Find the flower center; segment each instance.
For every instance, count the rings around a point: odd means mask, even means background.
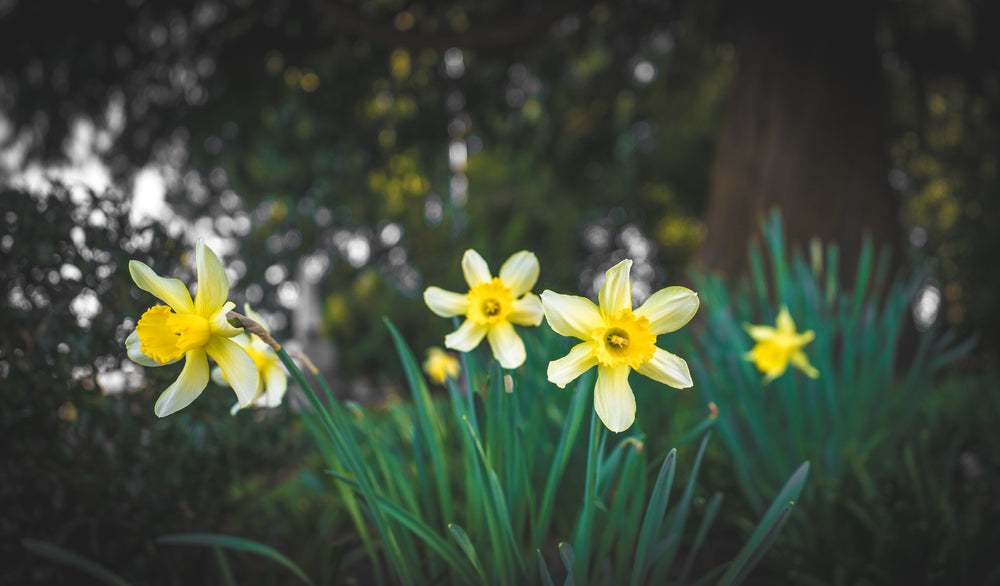
[[[651,333],[648,318],[637,316],[628,309],[623,309],[607,317],[605,325],[594,330],[591,338],[598,343],[597,358],[602,365],[610,367],[625,365],[636,368],[653,357],[655,350],[656,336]]]
[[[508,287],[497,277],[491,281],[474,286],[468,294],[469,306],[466,316],[478,325],[491,325],[503,320],[512,310],[513,297]]]
[[[136,331],[139,337],[141,352],[162,365],[181,357],[189,350],[207,345],[211,337],[211,331],[209,321],[203,317],[193,314],[176,314],[167,306],[160,305],[149,308],[141,317],[136,326]]]

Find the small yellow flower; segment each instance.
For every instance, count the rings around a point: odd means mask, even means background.
[[[125,341],[129,358],[141,366],[153,367],[171,364],[184,357],[185,364],[177,380],[160,395],[154,409],[157,416],[164,417],[184,408],[200,395],[207,385],[209,377],[208,356],[212,357],[219,365],[235,391],[241,405],[246,406],[254,399],[259,382],[258,370],[246,350],[230,339],[242,333],[242,329],[229,324],[225,315],[236,306],[228,301],[229,285],[225,271],[216,254],[199,239],[195,249],[198,280],[198,287],[193,301],[185,285],[178,279],[160,277],[144,263],[134,260],[129,263],[130,274],[137,285],[168,304],[152,306],[140,317],[135,330]]]
[[[514,329],[513,324],[536,326],[540,324],[543,314],[539,297],[529,292],[538,279],[539,262],[533,253],[526,251],[515,253],[502,265],[498,278],[493,278],[485,260],[475,251],[471,249],[465,252],[462,262],[463,275],[471,290],[466,294],[455,293],[431,286],[424,293],[424,301],[434,313],[443,317],[465,315],[467,319],[460,327],[445,338],[446,347],[465,352],[471,351],[486,337],[496,358],[502,367],[510,369],[520,366],[526,358],[525,345]]]
[[[632,260],[624,260],[606,272],[606,281],[599,293],[599,307],[584,297],[558,294],[548,290],[542,292],[541,301],[548,324],[559,334],[578,338],[584,341],[572,348],[567,356],[551,362],[548,367],[548,379],[561,388],[594,366],[598,366],[598,376],[595,388],[594,405],[598,415],[607,428],[614,432],[624,431],[634,423],[636,407],[628,377],[632,369],[652,379],[677,389],[687,388],[693,385],[687,364],[683,359],[655,346],[656,336],[679,329],[693,317],[699,306],[697,293],[683,287],[669,287],[655,293],[640,307],[633,312],[629,274]]]
[[[815,338],[812,329],[800,334],[796,332],[795,324],[786,307],[782,306],[776,319],[776,327],[761,325],[744,324],[744,328],[757,343],[744,357],[748,360],[753,361],[756,367],[765,375],[764,381],[765,385],[783,374],[786,370],[789,362],[801,370],[811,378],[817,378],[819,373],[809,362],[802,348]]]
[[[251,403],[254,407],[263,408],[273,408],[280,405],[287,390],[287,375],[277,355],[270,345],[255,334],[244,333],[232,339],[238,344],[243,347],[253,360],[259,375],[259,382],[255,397]],[[266,323],[262,316],[252,310],[249,304],[244,304],[244,314],[267,330]],[[219,368],[213,368],[212,373],[212,379],[221,386],[227,386],[228,382],[223,371]],[[237,402],[230,410],[233,415],[245,406]]]
[[[438,384],[444,384],[449,377],[455,379],[460,371],[460,364],[457,358],[438,347],[432,347],[428,349],[427,358],[423,364],[423,368],[432,381]]]

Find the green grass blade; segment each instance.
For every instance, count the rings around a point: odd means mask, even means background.
[[[576,563],[576,556],[573,548],[570,544],[563,542],[559,544],[559,552],[567,571],[567,576],[563,586],[575,586],[576,580],[574,572],[574,568]]]
[[[466,532],[457,524],[451,523],[448,528],[460,547],[467,557],[478,575],[482,584],[487,585],[488,581],[480,564],[477,553]]]
[[[224,585],[229,586],[236,586],[236,582],[230,565],[223,550],[218,547],[213,547],[213,552],[220,568],[221,580]]]
[[[630,582],[631,586],[638,586],[644,582],[647,566],[647,557],[655,545],[668,503],[670,491],[674,476],[676,461],[676,450],[671,450],[664,459],[650,498],[640,531],[639,540],[636,547],[632,578]]]
[[[748,541],[740,551],[719,582],[717,586],[732,586],[738,583],[737,578],[742,579],[749,570],[749,562],[758,560],[770,545],[787,516],[790,509],[788,505],[793,504],[800,494],[808,476],[809,468],[809,461],[800,465],[798,469],[793,473],[775,498]]]
[[[592,369],[579,378],[568,409],[558,444],[555,450],[543,493],[538,515],[533,530],[532,543],[536,548],[540,547],[547,534],[551,520],[557,487],[565,469],[569,454],[575,442],[581,426],[584,413],[590,404],[589,398],[594,381]]]
[[[555,586],[555,585],[541,551],[536,548],[536,554],[538,562],[541,582],[543,586]]]
[[[111,571],[97,563],[78,554],[48,542],[26,538],[21,540],[22,545],[30,552],[58,564],[74,568],[91,576],[104,583],[116,586],[129,586],[130,583]]]
[[[676,555],[685,526],[699,471],[709,441],[712,433],[706,433],[701,443],[680,500],[672,512],[672,518],[666,530],[666,537],[672,545],[665,553],[665,558],[657,566],[653,576],[653,583],[664,583],[666,574]]]
[[[466,584],[474,582],[476,577],[469,569],[461,554],[429,526],[411,513],[395,504],[378,497],[374,505],[408,529],[459,574],[459,578]],[[339,481],[348,485],[358,491],[358,485],[354,481],[328,469],[327,473]]]
[[[723,494],[717,491],[713,496],[706,508],[705,514],[697,530],[690,549],[688,553],[682,570],[678,582],[682,584],[686,584],[688,575],[699,552],[705,541],[707,534],[719,511],[723,500]]]
[[[168,545],[189,545],[221,548],[247,552],[267,558],[285,567],[303,582],[312,585],[312,581],[304,571],[287,557],[271,547],[248,539],[218,534],[198,533],[186,533],[165,535],[155,539],[156,543]]]
[[[401,334],[388,318],[383,318],[384,323],[389,330],[403,366],[408,383],[413,394],[419,427],[430,458],[438,494],[442,526],[446,525],[449,520],[453,518],[451,497],[442,434],[443,426],[439,420],[424,379],[421,373],[420,367]]]
[[[591,524],[598,499],[596,492],[596,484],[600,466],[598,445],[603,444],[603,435],[604,425],[598,423],[596,410],[592,410],[590,428],[585,481],[584,499],[577,526],[575,540],[576,566],[574,572],[579,583],[586,586],[588,579],[588,569],[590,554],[590,546]]]

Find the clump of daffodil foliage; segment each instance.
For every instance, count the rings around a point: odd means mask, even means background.
[[[773,542],[804,485],[810,466],[805,462],[789,475],[742,548],[729,560],[706,558],[705,540],[720,510],[721,494],[706,502],[695,498],[697,477],[718,412],[713,408],[666,453],[649,453],[643,434],[635,432],[636,408],[628,377],[632,369],[667,387],[686,388],[696,384],[684,360],[656,346],[657,336],[680,329],[699,310],[699,296],[687,288],[671,287],[656,292],[633,312],[628,259],[609,269],[596,306],[589,299],[545,291],[540,299],[531,292],[539,276],[538,258],[525,250],[510,256],[494,279],[485,260],[473,250],[466,251],[461,264],[470,292],[461,294],[430,286],[423,298],[434,314],[465,319],[444,341],[460,358],[432,348],[423,366],[433,381],[446,387],[447,401],[434,401],[414,354],[389,320],[386,328],[399,354],[412,395],[410,402],[391,402],[378,411],[340,402],[305,356],[300,360],[312,377],[307,377],[248,307],[245,315],[233,313],[222,264],[200,240],[196,249],[199,285],[193,302],[181,281],[160,278],[142,262],[129,265],[136,284],[168,303],[145,311],[127,342],[129,356],[141,365],[159,366],[186,359],[180,378],[161,395],[154,412],[162,418],[184,408],[202,392],[208,380],[208,356],[219,364],[218,379],[234,388],[241,408],[255,402],[270,404],[284,394],[285,367],[309,402],[301,414],[317,441],[336,489],[330,493],[331,505],[346,508],[376,583],[553,584],[554,580],[594,584],[699,583],[734,584],[742,582]],[[241,549],[269,556],[306,583],[311,579],[290,559],[265,546],[229,536],[199,534],[166,536],[162,541]],[[692,450],[694,461],[674,491],[678,450]],[[569,352],[549,328],[580,340]],[[484,337],[491,351],[475,351]],[[550,325],[538,331],[544,315]]]
[[[721,412],[716,429],[735,465],[736,479],[753,511],[765,511],[771,496],[803,459],[812,462],[814,479],[806,493],[804,518],[825,528],[818,532],[801,522],[790,527],[789,546],[799,549],[795,555],[823,559],[827,551],[842,550],[844,541],[865,543],[858,554],[895,547],[903,532],[890,521],[903,496],[882,490],[900,483],[924,495],[941,494],[935,483],[917,473],[914,453],[915,429],[927,425],[922,416],[938,398],[936,373],[969,350],[970,343],[955,344],[954,337],[935,326],[921,333],[908,325],[913,302],[923,281],[920,276],[890,275],[887,251],[877,259],[870,241],[865,239],[853,284],[845,286],[839,275],[838,248],[813,242],[808,258],[799,251],[787,256],[780,216],[774,212],[763,226],[764,248],[754,244],[750,250],[750,275],[746,280],[726,281],[714,275],[695,275],[693,280],[704,302],[706,325],[681,343],[688,355],[698,391],[706,401],[716,402]],[[838,571],[845,577],[869,572],[847,557],[803,579],[824,581]],[[905,339],[914,349],[912,355],[899,355]],[[908,462],[903,480],[894,462]],[[935,505],[947,509],[953,506],[943,499]]]

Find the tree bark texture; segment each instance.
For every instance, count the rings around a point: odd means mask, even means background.
[[[770,0],[747,7],[732,6],[737,12],[732,18],[738,65],[725,127],[717,152],[707,210],[707,239],[699,258],[710,268],[732,276],[744,272],[747,264],[747,242],[759,232],[760,220],[775,206],[782,212],[788,242],[801,245],[816,237],[841,246],[841,275],[851,280],[864,233],[870,232],[878,245],[888,243],[899,260],[899,205],[888,184],[888,163],[886,149],[887,107],[876,40],[875,3],[847,0],[841,3],[805,3],[783,0]]]

